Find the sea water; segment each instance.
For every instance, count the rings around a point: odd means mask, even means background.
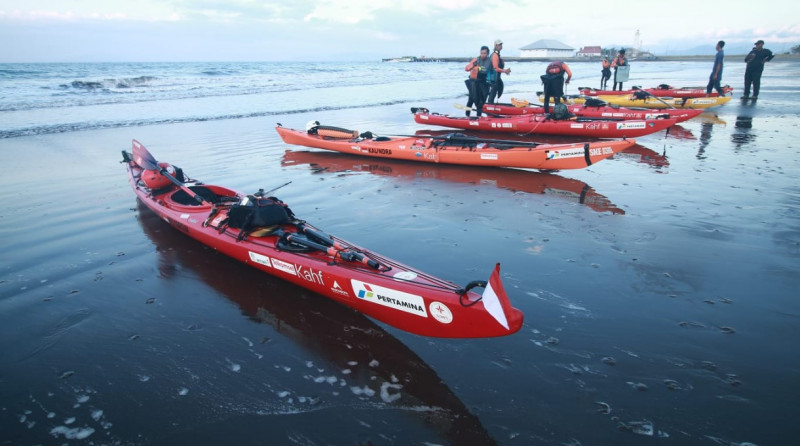
[[[272,127],[278,124],[302,129],[309,120],[386,135],[435,130],[414,123],[408,108],[424,106],[435,112],[463,114],[452,105],[466,103],[464,63],[228,63],[0,64],[0,197],[5,205],[0,216],[0,442],[14,444],[642,444],[711,445],[792,444],[800,435],[797,419],[800,258],[799,62],[777,58],[766,65],[759,101],[740,102],[744,63],[729,55],[722,83],[733,85],[735,100],[666,131],[640,138],[632,149],[586,169],[546,173],[526,170],[473,168],[392,162],[323,152],[283,144]],[[527,317],[520,333],[500,339],[458,340],[423,338],[405,333],[229,259],[183,236],[137,203],[119,160],[136,137],[159,159],[179,165],[192,177],[249,192],[290,183],[275,192],[297,215],[333,234],[459,284],[486,279],[497,261],[510,299]],[[630,85],[705,86],[712,62],[632,62]],[[511,63],[502,102],[514,97],[534,100],[546,62]],[[566,92],[600,85],[599,63],[571,63],[574,77]]]

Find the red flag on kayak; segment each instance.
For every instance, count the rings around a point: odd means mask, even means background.
[[[490,278],[482,296],[484,306],[488,313],[492,316],[503,326],[507,329],[510,329],[506,315],[511,313],[512,308],[508,297],[504,289],[500,276],[500,265],[498,262]]]

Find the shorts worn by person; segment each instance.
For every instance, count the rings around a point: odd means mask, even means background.
[[[760,82],[765,63],[773,59],[775,55],[768,49],[763,48],[764,40],[758,40],[753,48],[744,60],[747,63],[745,72],[744,83],[745,81],[743,98],[750,98],[751,85],[753,89],[753,99],[757,99],[760,89]]]

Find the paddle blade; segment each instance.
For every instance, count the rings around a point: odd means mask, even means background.
[[[511,97],[511,104],[518,108],[521,108],[530,106],[530,102],[524,99],[519,99]]]
[[[159,170],[158,163],[153,156],[141,143],[134,139],[132,142],[132,147],[133,159],[135,163],[141,167],[146,170]]]
[[[505,291],[499,274],[500,270],[499,262],[492,273],[482,296],[483,304],[488,313],[495,319],[505,328],[510,330],[508,316],[512,314],[513,310],[509,299]]]

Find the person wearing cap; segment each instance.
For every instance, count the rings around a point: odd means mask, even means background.
[[[773,59],[775,55],[768,49],[763,48],[764,40],[757,40],[754,47],[746,57],[744,61],[747,62],[744,80],[745,83],[743,99],[750,98],[751,84],[753,88],[753,99],[757,99],[759,94],[761,77],[765,63]]]
[[[502,40],[498,39],[494,41],[494,50],[491,57],[492,67],[487,74],[487,81],[490,85],[487,103],[493,104],[496,98],[501,96],[503,91],[503,82],[501,78],[501,74],[510,74],[510,69],[506,69],[504,66],[504,61],[500,55],[503,45]]]
[[[718,92],[719,96],[725,96],[721,86],[721,81],[723,66],[724,53],[723,49],[725,42],[721,40],[717,43],[716,48],[717,52],[715,58],[714,63],[706,90],[707,94],[709,96],[714,88]]]
[[[613,61],[611,66],[614,68],[614,80],[613,91],[617,90],[618,85],[620,92],[623,88],[623,82],[617,82],[617,68],[620,66],[627,66],[628,64],[625,55],[626,52],[625,49],[621,49]]]

